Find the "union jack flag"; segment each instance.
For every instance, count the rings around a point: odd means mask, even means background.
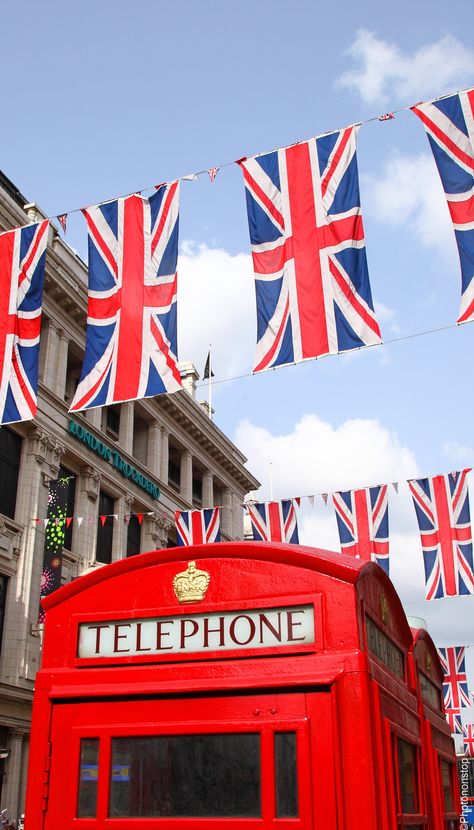
[[[453,647],[440,647],[438,650],[444,674],[443,688],[445,709],[460,710],[461,707],[470,707],[471,704],[469,694],[465,664],[465,647]]]
[[[3,424],[33,419],[37,410],[38,362],[45,261],[49,222],[44,221],[0,234],[0,423]]]
[[[356,126],[341,131],[282,149],[254,158],[238,160],[244,175],[250,236],[254,269],[257,311],[257,345],[254,372],[323,355],[352,349],[381,342],[380,331],[374,313],[368,275],[359,192],[356,153]]]
[[[445,193],[454,229],[461,264],[462,288],[460,315],[457,322],[462,323],[474,319],[474,88],[431,103],[422,103],[412,107],[412,111],[419,117],[424,124]]]
[[[357,490],[333,493],[333,501],[335,509],[342,552],[356,557],[366,561],[375,561],[389,574],[389,545],[388,498],[388,485],[383,485]]]
[[[299,544],[296,511],[292,500],[284,500],[279,502],[259,503],[250,503],[246,505],[251,522],[254,541],[269,541]]]
[[[161,186],[150,198],[134,195],[83,210],[89,229],[89,285],[85,356],[80,380],[71,407],[71,412],[179,390],[181,386],[180,372],[177,366],[177,339],[176,310],[179,182]]]
[[[461,735],[463,732],[463,728],[460,711],[459,709],[445,709],[446,719],[448,723],[450,730],[451,734],[457,734]]]
[[[465,755],[471,758],[474,758],[474,724],[468,724],[463,727],[463,731],[464,751]]]
[[[412,495],[419,526],[424,560],[426,591],[425,595],[428,600],[449,596],[474,594],[473,556],[467,478],[470,468],[462,471],[408,482]]]
[[[220,542],[220,522],[219,507],[201,510],[183,511],[176,511],[175,516],[175,521],[177,532],[177,546],[193,545],[207,543]]]

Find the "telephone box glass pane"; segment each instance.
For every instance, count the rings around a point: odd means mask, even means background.
[[[297,767],[296,744],[296,732],[291,732],[275,733],[275,773],[276,795],[276,817],[281,818],[298,817]]]
[[[260,778],[260,735],[251,733],[232,734],[177,735],[122,738],[112,738],[111,780],[109,817],[261,817]]]
[[[398,739],[398,759],[401,805],[401,810],[403,814],[415,814],[419,812],[417,785],[417,771],[416,767],[417,751],[415,746],[401,739]]]
[[[81,739],[80,748],[80,768],[77,813],[77,817],[82,818],[95,817],[97,804],[98,769],[99,739],[89,738],[87,739]]]
[[[445,812],[450,812],[454,811],[451,772],[451,764],[442,758],[441,763],[442,781],[444,793],[445,807]]]

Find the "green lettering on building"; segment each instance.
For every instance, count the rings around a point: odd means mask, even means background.
[[[95,454],[103,458],[110,463],[120,472],[122,476],[133,481],[139,487],[152,496],[152,498],[158,500],[160,495],[159,487],[146,477],[139,471],[124,460],[116,450],[109,447],[86,430],[82,425],[70,420],[69,425],[69,433],[79,441],[86,445]]]

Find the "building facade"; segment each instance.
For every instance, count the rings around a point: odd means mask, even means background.
[[[41,656],[41,626],[37,625],[50,480],[68,477],[67,526],[62,569],[63,583],[111,561],[176,544],[174,511],[220,506],[222,541],[243,538],[243,501],[246,494],[260,485],[245,467],[246,458],[211,420],[208,404],[196,401],[196,382],[200,377],[191,363],[180,363],[184,391],[70,415],[68,410],[78,381],[85,347],[87,300],[87,268],[51,225],[47,250],[40,349],[38,412],[34,420],[1,427],[0,436],[0,807],[17,816],[23,808],[27,769],[30,717],[35,676]],[[28,202],[9,180],[0,172],[0,232],[44,218],[36,205]]]

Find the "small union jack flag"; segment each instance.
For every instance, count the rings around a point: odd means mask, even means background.
[[[412,107],[412,111],[419,117],[424,124],[446,197],[454,229],[460,260],[462,279],[462,292],[460,314],[457,322],[462,323],[474,319],[474,117],[474,88],[431,103],[422,103]]]
[[[467,595],[474,593],[473,555],[467,478],[470,468],[462,471],[408,482],[412,495],[420,532],[424,561],[426,588],[426,599],[430,600],[447,596]]]
[[[463,733],[463,729],[460,711],[459,709],[445,709],[446,719],[448,723],[450,730],[451,734],[457,734],[461,735]]]
[[[444,674],[443,690],[445,710],[460,710],[461,707],[470,707],[470,702],[466,671],[465,666],[465,647],[453,647],[440,647],[438,650]]]
[[[192,545],[217,542],[220,542],[220,520],[219,507],[200,510],[184,511],[176,511],[175,516],[175,521],[177,533],[177,542],[178,546]]]
[[[378,118],[379,121],[384,121],[393,120],[395,117],[393,113],[391,112],[387,112],[387,113],[380,115]]]
[[[57,218],[63,230],[64,234],[66,234],[67,228],[67,222],[68,214],[62,214],[57,216]]]
[[[182,387],[177,361],[177,315],[176,311],[179,183],[175,182],[161,187],[149,198],[134,195],[83,210],[89,228],[89,280],[86,348],[81,377],[71,407],[73,411],[177,391]]]
[[[356,126],[344,130],[253,158],[239,160],[245,180],[248,218],[254,268],[257,311],[257,345],[254,372],[285,364],[382,342],[374,312],[368,275],[359,192],[356,153]]]
[[[271,541],[299,544],[296,511],[292,500],[284,500],[279,502],[259,503],[250,503],[246,505],[251,522],[254,541]]]
[[[0,234],[0,424],[4,424],[32,419],[37,413],[38,362],[45,261],[49,222],[45,221]]]
[[[216,177],[218,172],[219,172],[219,167],[212,167],[208,170],[208,174],[211,182],[213,182]]]
[[[389,534],[388,511],[388,485],[383,485],[357,490],[333,493],[333,501],[335,509],[342,552],[356,557],[366,561],[375,561],[389,574]]]
[[[463,731],[464,751],[465,755],[471,758],[474,758],[474,724],[468,724],[463,727]]]

